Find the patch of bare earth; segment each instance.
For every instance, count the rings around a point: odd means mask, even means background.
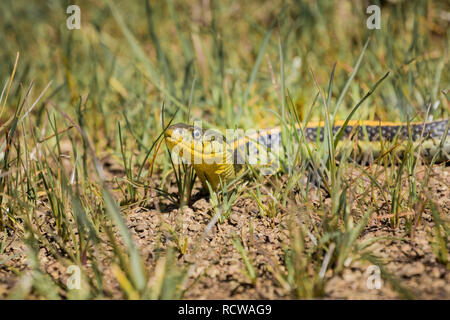
[[[141,248],[150,255],[156,243],[164,247],[174,245],[175,239],[163,226],[161,234],[155,229],[159,223],[171,226],[177,231],[179,237],[188,239],[188,249],[185,255],[179,255],[179,263],[188,263],[196,266],[192,275],[192,285],[186,293],[184,298],[195,299],[276,299],[292,297],[291,293],[280,285],[270,270],[274,264],[281,265],[285,254],[284,250],[290,245],[288,227],[290,221],[288,212],[279,212],[275,218],[261,217],[259,209],[254,200],[241,198],[233,205],[230,217],[222,223],[218,221],[204,240],[202,236],[207,224],[212,218],[214,211],[206,197],[201,197],[189,207],[174,209],[159,214],[152,210],[148,212],[135,212],[127,216],[128,222]],[[424,211],[412,237],[405,232],[405,219],[410,217],[408,213],[400,220],[400,227],[394,228],[389,221],[389,215],[383,215],[384,204],[380,203],[381,213],[373,213],[373,218],[361,236],[361,240],[377,237],[389,237],[376,242],[372,247],[373,253],[381,258],[386,268],[404,288],[417,298],[430,299],[450,299],[450,273],[446,266],[437,261],[430,242],[434,234],[432,215],[428,209]],[[325,290],[325,298],[368,299],[384,299],[401,298],[388,281],[382,281],[380,290],[374,287],[369,278],[373,273],[367,264],[363,264],[356,261],[338,275],[327,274],[328,280]],[[429,184],[430,192],[438,205],[441,217],[448,223],[450,216],[450,168],[436,167]],[[240,239],[257,273],[256,283],[251,283],[242,258],[231,242],[235,238]],[[301,214],[307,214],[302,203],[297,203],[297,213],[301,222]],[[201,249],[193,250],[199,242]]]
[[[207,197],[198,195],[199,185],[197,182],[193,202],[190,207],[178,208],[164,200],[160,201],[161,213],[151,205],[146,208],[137,207],[124,209],[123,215],[141,252],[150,275],[154,270],[157,260],[168,247],[182,247],[187,240],[186,254],[177,251],[178,265],[183,266],[192,266],[184,298],[191,299],[280,299],[293,298],[292,293],[278,282],[271,270],[274,265],[281,266],[285,255],[285,250],[290,244],[289,232],[290,214],[295,211],[296,221],[301,224],[308,211],[303,203],[295,203],[287,210],[280,212],[273,218],[260,215],[260,210],[252,198],[239,198],[233,206],[230,217],[222,222],[217,222],[206,235],[204,230],[214,215],[214,211]],[[380,212],[374,213],[371,220],[361,236],[361,240],[377,237],[388,237],[376,242],[372,247],[373,253],[381,258],[385,267],[398,281],[405,288],[418,298],[429,299],[450,299],[450,273],[446,266],[438,262],[430,242],[434,234],[434,224],[430,210],[425,209],[412,237],[405,231],[406,219],[412,219],[407,214],[401,218],[399,227],[393,228],[388,218],[383,216],[386,205],[376,198],[379,203]],[[380,289],[368,287],[368,264],[354,261],[340,274],[326,273],[325,299],[383,299],[402,298],[388,281],[383,281]],[[0,297],[5,297],[17,282],[19,273],[27,268],[23,245],[18,235],[8,236],[6,250],[0,257],[0,261],[10,259],[7,263],[0,265]],[[450,167],[435,167],[429,186],[429,190],[438,206],[441,218],[448,223],[450,216]],[[41,249],[41,267],[60,280],[65,277],[63,267],[56,264],[45,249]],[[236,238],[241,241],[257,274],[256,280],[253,284],[247,274],[242,257],[231,242]],[[106,256],[98,260],[103,264],[105,277],[110,277],[105,283],[106,291],[111,293],[105,297],[120,298],[115,292],[119,287],[107,268],[110,262]],[[319,222],[320,216],[308,217]],[[359,219],[356,212],[355,220]]]

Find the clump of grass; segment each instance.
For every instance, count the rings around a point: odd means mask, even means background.
[[[434,229],[434,235],[431,243],[438,262],[444,265],[449,269],[450,267],[450,261],[448,256],[449,230],[448,224],[445,223],[440,216],[439,211],[436,204],[433,202],[431,205],[431,210],[434,222],[435,222]]]
[[[171,155],[169,155],[175,177],[177,189],[178,189],[178,193],[176,195],[176,203],[181,207],[190,204],[194,183],[196,178],[196,174],[193,166],[182,161],[182,162],[175,165]]]
[[[240,195],[242,195],[244,185],[243,178],[245,175],[245,171],[232,180],[226,183],[220,180],[220,189],[216,191],[212,190],[208,181],[207,184],[210,198],[210,202],[213,206],[215,215],[220,213],[219,222],[223,223],[228,219],[231,213],[232,206],[233,206]]]
[[[245,249],[242,244],[241,240],[235,235],[235,236],[232,241],[233,245],[238,252],[241,256],[244,263],[246,269],[246,273],[249,278],[251,283],[255,284],[257,280],[257,275],[254,267],[250,259],[249,258],[247,253]]]

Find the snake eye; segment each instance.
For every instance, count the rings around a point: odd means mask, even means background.
[[[194,139],[200,139],[201,135],[200,130],[196,129],[195,128],[192,134]]]

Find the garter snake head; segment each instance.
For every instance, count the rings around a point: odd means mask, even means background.
[[[221,133],[215,130],[203,130],[197,127],[181,123],[170,126],[165,132],[165,139],[168,146],[172,153],[180,157],[188,164],[192,164],[204,188],[207,189],[207,185],[206,181],[208,181],[213,190],[217,190],[221,180],[225,181],[235,177],[235,171],[233,163],[233,152]]]

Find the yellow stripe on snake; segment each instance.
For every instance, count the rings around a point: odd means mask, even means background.
[[[170,126],[165,132],[165,140],[170,150],[187,162],[192,164],[204,188],[207,189],[207,181],[213,190],[217,190],[221,181],[226,182],[237,177],[240,169],[246,162],[251,164],[255,155],[261,162],[261,156],[265,154],[273,155],[282,142],[282,131],[280,127],[257,131],[242,136],[228,142],[222,134],[214,130],[206,130],[190,125],[181,123]],[[400,157],[408,141],[412,141],[417,154],[426,162],[442,163],[450,161],[450,135],[448,135],[448,119],[429,122],[412,122],[408,124],[402,123],[367,121],[350,121],[342,131],[343,122],[336,122],[332,130],[334,137],[341,130],[343,136],[336,148],[341,155],[350,149],[351,158],[361,162],[368,162],[388,152],[396,152]],[[297,126],[296,130],[289,130],[290,139],[294,139],[302,145],[308,144],[312,145],[322,142],[328,130],[324,130],[323,123],[310,123],[304,128]],[[384,145],[395,142],[394,147],[387,149]],[[263,161],[268,161],[267,157],[262,157]]]

